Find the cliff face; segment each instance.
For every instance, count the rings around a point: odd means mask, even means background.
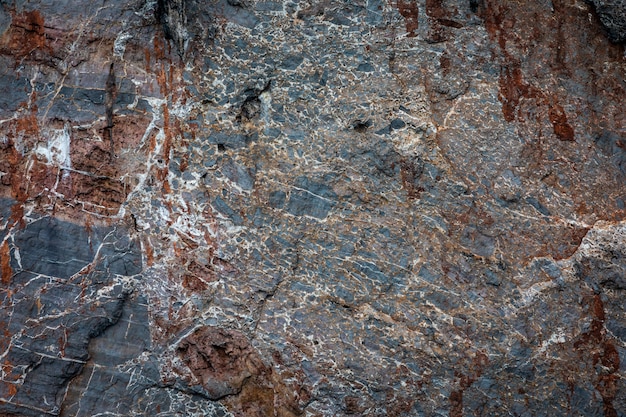
[[[180,415],[191,416],[531,416],[623,416],[626,409],[626,126],[625,5],[624,1],[389,0],[338,1],[166,0],[81,1],[16,0],[0,2],[0,416]]]

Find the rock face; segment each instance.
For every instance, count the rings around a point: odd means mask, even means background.
[[[626,42],[626,1],[622,0],[605,1],[597,0],[589,0],[588,2],[593,5],[602,25],[604,26],[610,39],[615,42]]]
[[[252,1],[244,0],[125,0],[113,2],[15,0],[0,2],[0,415],[13,416],[350,416],[626,416],[626,114],[625,17],[623,1],[389,0]]]

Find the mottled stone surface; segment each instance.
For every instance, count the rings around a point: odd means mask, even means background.
[[[623,2],[571,0],[520,2],[500,0],[362,0],[358,1],[128,0],[113,2],[15,0],[0,2],[0,415],[19,416],[511,416],[626,416],[626,220],[626,79]]]

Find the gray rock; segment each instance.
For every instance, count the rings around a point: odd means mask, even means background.
[[[309,178],[301,176],[297,178],[294,185],[294,189],[290,193],[289,199],[286,210],[293,215],[300,216],[306,215],[321,219],[325,218],[334,205],[337,197],[332,188],[324,184],[309,180]]]
[[[15,245],[20,254],[22,269],[29,272],[63,278],[69,278],[93,261],[96,249],[90,241],[92,237],[85,228],[72,223],[60,221],[52,217],[46,217],[29,224],[15,235]]]
[[[254,181],[253,171],[246,167],[241,165],[236,162],[232,160],[227,160],[221,168],[221,172],[228,178],[244,190],[249,191],[253,189],[254,185]]]
[[[285,203],[286,199],[286,193],[282,191],[273,191],[269,196],[269,204],[272,208],[276,208],[279,209],[283,207]]]
[[[626,403],[624,302],[624,210],[623,47],[609,42],[585,9],[561,2],[364,0],[350,1],[151,0],[107,2],[22,0],[0,5],[0,297],[0,415],[320,416],[621,415]],[[620,42],[620,2],[593,2],[610,38]],[[47,134],[61,126],[70,131],[70,141]],[[103,127],[113,124],[113,150]]]
[[[255,135],[248,135],[235,133],[217,132],[213,132],[208,138],[209,143],[218,145],[218,149],[237,149],[245,147],[250,143],[255,140]]]
[[[212,202],[212,206],[219,212],[226,216],[231,220],[232,220],[235,225],[243,225],[243,218],[230,207],[221,197],[217,196]]]
[[[609,38],[612,42],[622,43],[626,41],[626,1],[622,0],[610,0],[606,1],[600,0],[585,0],[589,3],[592,4],[602,24],[606,30]]]
[[[27,102],[31,87],[28,79],[11,74],[6,74],[0,73],[0,115],[8,117],[21,104]]]
[[[1,8],[0,6],[0,38],[5,33],[10,26],[12,21],[11,15],[4,5],[3,4]]]

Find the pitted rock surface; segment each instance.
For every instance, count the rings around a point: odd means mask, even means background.
[[[623,1],[387,0],[124,0],[113,2],[10,0],[0,6],[0,416],[221,416],[626,416],[626,263],[626,65]]]

